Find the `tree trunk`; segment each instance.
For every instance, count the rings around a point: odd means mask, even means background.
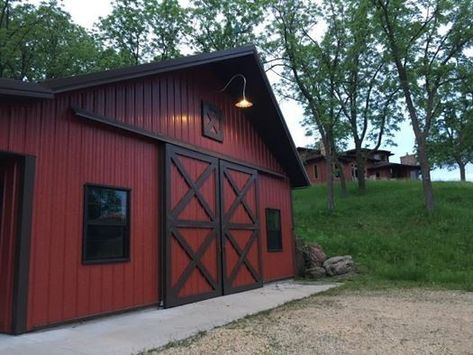
[[[425,141],[421,138],[417,139],[418,147],[418,154],[419,162],[421,169],[423,190],[424,194],[425,208],[426,206],[427,211],[432,212],[434,208],[434,203],[432,183],[431,179],[430,170],[430,166],[426,152],[425,145]]]
[[[344,174],[343,167],[338,158],[335,158],[335,162],[337,169],[340,173],[340,181],[341,193],[343,197],[346,197],[348,195],[346,183],[346,179]]]
[[[458,163],[460,171],[460,180],[463,182],[467,181],[466,180],[466,170],[465,168],[466,164],[462,163]]]
[[[356,157],[357,171],[357,175],[358,187],[361,192],[365,192],[366,190],[365,165],[366,166],[365,160],[361,147],[356,147]]]
[[[325,144],[328,142],[324,142],[326,149],[326,156],[325,154],[326,162],[327,185],[327,206],[328,210],[334,210],[335,206],[334,191],[334,183],[333,164],[333,160],[332,151],[330,147],[330,144]]]
[[[425,135],[428,131],[424,124],[424,131],[423,131],[421,122],[419,120],[412,96],[406,68],[401,58],[400,51],[394,30],[385,3],[380,0],[377,1],[377,6],[383,13],[383,20],[385,24],[384,31],[387,36],[392,57],[396,66],[400,81],[400,84],[403,91],[408,112],[411,119],[411,123],[413,128],[418,146],[418,157],[421,168],[423,189],[424,195],[425,205],[428,212],[432,212],[434,208],[434,202],[432,184],[430,174],[430,166],[426,150]]]

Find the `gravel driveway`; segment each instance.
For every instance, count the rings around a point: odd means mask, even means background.
[[[412,290],[368,291],[342,291],[335,295],[325,294],[314,296],[231,324],[211,331],[203,335],[164,350],[163,354],[356,354],[473,354],[473,293],[450,291],[430,291],[418,289]]]

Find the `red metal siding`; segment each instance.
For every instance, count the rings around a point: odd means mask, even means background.
[[[75,104],[90,111],[105,115],[110,118],[156,133],[164,135],[192,145],[232,157],[251,164],[282,173],[282,168],[253,127],[244,110],[239,109],[234,106],[235,100],[226,93],[220,93],[219,89],[224,85],[213,73],[194,69],[185,72],[171,73],[105,86],[98,87],[89,91],[81,91],[83,97],[96,97],[95,105],[91,100],[79,101]],[[210,102],[222,110],[224,117],[224,139],[222,143],[206,137],[202,135],[201,114],[201,104],[202,100]],[[104,111],[104,105],[110,108]]]
[[[81,122],[69,111],[70,102],[67,96],[55,101],[48,101],[23,107],[0,107],[0,150],[30,154],[37,157],[33,220],[29,299],[28,308],[28,328],[33,328],[71,319],[138,306],[158,303],[157,287],[159,281],[157,271],[158,215],[158,149],[156,145]],[[131,261],[126,264],[81,265],[83,201],[83,187],[86,182],[131,188]],[[83,100],[93,100],[95,105],[100,106],[100,96],[95,101],[90,95]],[[101,110],[106,111],[113,105],[109,100]]]
[[[269,281],[293,277],[294,273],[293,255],[294,247],[292,219],[291,192],[289,181],[260,174],[258,183],[259,193],[259,199],[260,229],[263,254],[263,273],[265,281]],[[283,248],[281,252],[267,252],[267,240],[265,214],[265,208],[279,209],[281,213],[282,243]]]
[[[17,226],[18,202],[18,198],[20,178],[19,165],[14,159],[0,160],[0,253],[0,332],[9,332],[11,329],[12,313],[11,315],[12,305],[14,268],[15,262],[15,249]]]

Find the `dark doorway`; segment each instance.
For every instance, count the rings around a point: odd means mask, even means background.
[[[35,169],[35,157],[25,156],[15,154],[0,152],[0,333],[8,333],[19,334],[26,331],[28,275],[29,269],[33,193]]]
[[[15,247],[17,227],[18,205],[19,163],[15,158],[0,158],[0,332],[10,332],[12,324],[12,311],[14,276],[15,252]]]

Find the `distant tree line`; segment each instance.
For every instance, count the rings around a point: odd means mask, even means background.
[[[364,171],[369,149],[376,150],[383,144],[394,144],[392,138],[403,120],[409,120],[415,135],[417,155],[421,168],[425,205],[428,211],[433,211],[434,203],[430,171],[433,166],[459,167],[462,181],[466,179],[465,166],[473,161],[473,7],[472,0],[299,0],[190,0],[186,8],[177,0],[113,0],[111,14],[98,20],[90,31],[76,24],[56,0],[50,0],[35,6],[16,0],[0,0],[0,77],[31,81],[60,77],[173,58],[190,53],[207,52],[255,43],[260,50],[266,69],[281,78],[275,89],[280,97],[295,100],[304,108],[304,116],[301,121],[307,132],[322,143],[326,152],[328,176],[327,205],[329,209],[335,208],[333,177],[339,163],[339,153],[349,141],[355,146],[358,171]],[[358,174],[358,188],[365,192],[366,184],[364,174]]]

